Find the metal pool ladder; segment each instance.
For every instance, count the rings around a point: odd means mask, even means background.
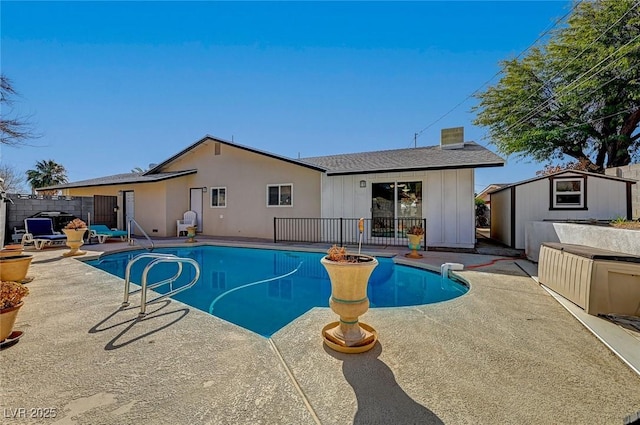
[[[200,275],[200,268],[197,262],[190,258],[178,257],[172,254],[152,253],[143,253],[135,257],[127,263],[125,274],[125,280],[124,299],[121,307],[129,307],[129,296],[141,292],[141,300],[139,317],[146,315],[146,305],[171,296],[190,288],[196,283]],[[167,279],[152,284],[148,284],[147,277],[150,270],[155,266],[164,263],[176,263],[179,269],[175,275]],[[145,267],[142,274],[141,287],[130,292],[130,279],[132,266],[138,261],[147,258],[153,258]],[[187,284],[174,289],[172,284],[179,278],[183,270],[183,264],[190,264],[195,269],[195,277]],[[153,289],[166,284],[171,285],[171,290],[167,293],[159,296],[151,300],[147,301],[147,289]]]

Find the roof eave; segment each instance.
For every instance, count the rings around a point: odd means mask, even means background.
[[[164,176],[153,180],[125,181],[127,182],[113,182],[77,185],[72,184],[68,185],[62,185],[38,188],[36,191],[41,190],[59,190],[90,187],[114,186],[118,185],[119,186],[125,185],[138,184],[153,183],[166,180],[180,177],[197,173],[196,169],[192,170],[189,170],[171,175]]]
[[[242,145],[208,135],[206,135],[201,139],[151,169],[144,173],[144,175],[154,174],[160,171],[161,169],[185,154],[207,141],[213,141],[250,152],[286,162],[318,171],[325,172],[325,168],[312,164],[288,158]]]
[[[432,171],[454,169],[485,168],[492,167],[500,167],[504,166],[504,162],[496,162],[494,163],[466,164],[462,165],[455,165],[424,167],[395,168],[383,169],[378,169],[339,171],[327,171],[327,176],[345,175],[368,174],[401,172]]]

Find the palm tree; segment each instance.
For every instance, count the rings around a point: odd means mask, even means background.
[[[68,180],[65,167],[52,160],[43,160],[36,163],[35,169],[29,170],[26,173],[27,177],[27,181],[30,185],[34,194],[38,188],[67,183]],[[40,191],[44,194],[54,194],[58,191],[52,190],[48,191]]]

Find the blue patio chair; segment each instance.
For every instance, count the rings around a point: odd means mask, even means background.
[[[122,241],[126,240],[128,234],[126,230],[111,229],[103,224],[94,224],[89,226],[90,234],[90,238],[97,237],[100,244],[105,243],[108,238],[115,238],[119,237]]]
[[[26,233],[22,237],[22,245],[33,243],[36,249],[40,250],[45,246],[62,243],[66,242],[67,236],[54,231],[53,226],[53,222],[51,218],[27,218],[24,220]]]

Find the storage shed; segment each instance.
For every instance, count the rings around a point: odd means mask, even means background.
[[[525,230],[527,223],[534,221],[607,220],[622,217],[632,219],[632,204],[631,189],[635,180],[573,170],[563,171],[511,184],[498,189],[490,194],[492,217],[489,237],[517,249],[525,249]]]

